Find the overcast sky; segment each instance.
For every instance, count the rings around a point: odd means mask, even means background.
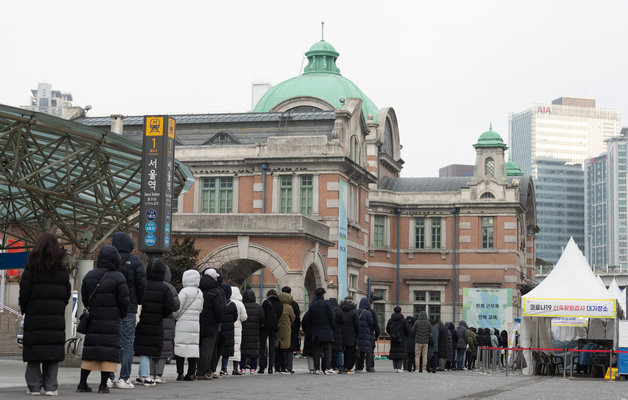
[[[452,163],[474,163],[473,144],[490,123],[508,141],[508,113],[521,111],[535,102],[548,102],[561,96],[594,97],[600,107],[620,109],[625,122],[628,115],[628,57],[626,53],[628,2],[622,1],[321,1],[196,1],[127,1],[15,1],[3,3],[0,30],[0,103],[16,106],[28,104],[29,90],[42,81],[51,82],[54,89],[72,92],[75,105],[93,105],[88,115],[178,113],[244,112],[251,110],[251,82],[265,81],[275,84],[299,74],[305,51],[320,38],[320,20],[325,20],[325,38],[341,53],[337,63],[343,75],[356,83],[380,107],[392,106],[398,115],[405,165],[403,176],[437,176],[439,167]]]

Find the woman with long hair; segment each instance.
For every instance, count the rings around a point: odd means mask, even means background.
[[[27,260],[20,284],[19,305],[24,316],[23,361],[27,362],[25,377],[28,388],[28,394],[39,395],[43,389],[46,395],[57,396],[58,383],[57,378],[59,362],[63,361],[65,356],[64,348],[65,336],[65,309],[71,295],[71,286],[69,280],[69,274],[64,264],[65,256],[65,250],[59,243],[55,235],[48,231],[40,235]]]

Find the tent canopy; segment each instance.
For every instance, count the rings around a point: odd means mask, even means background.
[[[615,299],[606,288],[599,284],[586,259],[573,239],[571,238],[558,262],[550,274],[534,289],[523,296],[523,315],[531,317],[578,317],[601,318],[614,318],[616,313],[615,306]]]

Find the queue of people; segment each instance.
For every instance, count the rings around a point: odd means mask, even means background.
[[[377,315],[368,298],[362,298],[357,305],[352,297],[347,297],[339,304],[336,299],[326,300],[324,288],[316,288],[314,299],[301,320],[299,306],[292,297],[290,287],[268,291],[261,306],[257,303],[255,292],[228,285],[216,269],[188,270],[182,274],[182,288],[178,293],[170,283],[170,268],[160,258],[152,258],[145,269],[140,259],[132,254],[134,243],[126,233],[118,232],[113,235],[112,245],[104,245],[99,251],[95,269],[87,273],[82,282],[81,297],[87,311],[85,334],[78,392],[93,392],[87,381],[92,370],[100,372],[99,393],[109,393],[109,388],[132,389],[137,385],[150,386],[166,383],[163,373],[167,358],[176,360],[177,381],[210,380],[227,375],[231,359],[231,375],[258,374],[293,374],[293,359],[301,350],[311,374],[354,374],[358,372],[374,372],[375,344],[380,332]],[[30,254],[20,286],[20,308],[25,315],[23,360],[27,362],[26,379],[29,394],[57,395],[57,373],[59,362],[64,359],[65,309],[71,295],[68,272],[65,266],[65,251],[53,234],[43,233]],[[391,340],[389,356],[395,372],[411,371],[426,372],[473,369],[478,346],[503,346],[508,336],[495,330],[469,328],[464,320],[455,325],[428,318],[426,312],[406,318],[398,305],[385,328]],[[133,356],[140,357],[136,380],[131,382]],[[301,349],[301,328],[304,336]]]

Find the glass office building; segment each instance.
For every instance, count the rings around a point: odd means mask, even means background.
[[[584,212],[584,177],[583,164],[585,160],[605,152],[605,140],[617,136],[620,131],[620,114],[617,110],[597,108],[594,100],[562,97],[549,104],[538,103],[526,110],[510,115],[510,135],[513,161],[518,164],[525,175],[531,175],[536,183],[538,225],[540,230],[536,238],[536,254],[538,258],[554,263],[559,259],[563,247],[572,235],[581,248],[586,248]]]
[[[607,140],[607,152],[597,157],[585,161],[585,184],[586,188],[585,207],[585,214],[586,218],[585,231],[588,248],[586,254],[590,264],[594,266],[618,266],[624,269],[628,266],[628,218],[627,203],[628,199],[627,182],[627,162],[628,128],[623,128],[621,136]]]

